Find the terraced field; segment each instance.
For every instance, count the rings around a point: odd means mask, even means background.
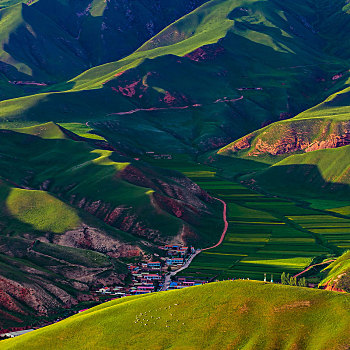
[[[309,231],[319,235],[328,242],[338,248],[343,250],[350,249],[350,219],[343,218],[325,214],[317,214],[319,215],[299,216],[293,216],[289,218],[294,221],[299,225]]]
[[[210,167],[179,158],[172,160],[156,160],[151,162],[163,167],[179,170],[198,184],[212,195],[223,200],[227,203],[229,227],[224,242],[220,246],[201,253],[182,274],[188,276],[223,279],[232,278],[246,278],[263,280],[265,272],[269,280],[274,276],[277,280],[282,272],[297,273],[309,265],[315,258],[341,252],[350,247],[350,220],[334,216],[326,212],[305,208],[294,203],[274,197],[270,197],[254,192],[238,183],[228,181],[218,176],[215,169]]]

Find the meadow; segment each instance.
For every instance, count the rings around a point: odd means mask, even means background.
[[[92,349],[96,350],[117,349],[212,349],[239,349],[243,350],[258,349],[267,350],[274,349],[337,350],[349,347],[350,317],[349,307],[350,296],[345,294],[252,281],[226,281],[178,290],[124,298],[105,303],[57,323],[11,340],[0,341],[0,350],[31,350],[40,349],[51,350]]]

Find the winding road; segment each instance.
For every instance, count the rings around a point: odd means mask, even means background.
[[[313,268],[313,267],[323,265],[328,264],[332,262],[336,261],[336,259],[330,259],[332,260],[328,260],[324,262],[312,265],[307,268],[301,272],[297,274],[294,276],[292,277],[296,278],[300,276]]]
[[[223,215],[224,227],[223,232],[218,243],[210,247],[202,249],[197,249],[195,253],[191,255],[191,256],[181,268],[166,275],[165,280],[162,287],[159,291],[165,291],[169,288],[171,281],[171,277],[175,276],[175,275],[189,267],[189,266],[193,260],[197,255],[203,251],[209,250],[218,247],[223,241],[227,232],[228,226],[229,224],[227,220],[227,204],[222,200],[218,198],[213,198],[219,201],[223,204]]]
[[[227,219],[227,204],[222,200],[218,198],[213,198],[219,201],[223,204],[223,215],[224,227],[223,232],[218,243],[213,246],[206,248],[202,249],[202,251],[204,251],[212,249],[218,247],[223,241],[227,232],[228,226],[229,225]]]

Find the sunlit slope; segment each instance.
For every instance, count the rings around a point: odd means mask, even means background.
[[[17,126],[49,121],[62,122],[89,123],[89,127],[126,151],[138,153],[151,150],[159,152],[188,152],[204,151],[220,147],[272,121],[292,116],[324,100],[334,87],[334,76],[348,67],[347,61],[324,49],[323,32],[318,31],[318,26],[329,11],[338,11],[337,6],[324,10],[308,2],[298,6],[291,1],[228,1],[210,1],[174,23],[158,34],[133,54],[120,61],[93,68],[65,84],[61,84],[48,89],[53,91],[0,103],[0,114],[3,126],[7,128],[10,121]],[[343,86],[346,81],[340,80],[339,87]],[[306,97],[299,91],[308,91]],[[344,11],[341,16],[348,16]]]
[[[294,118],[274,123],[262,129],[253,132],[219,150],[219,154],[223,155],[243,157],[257,157],[287,155],[298,153],[310,152],[321,149],[327,149],[340,147],[350,144],[350,123],[349,119],[350,107],[350,89],[346,88],[329,96],[325,101],[299,114]],[[347,86],[349,82],[347,71],[334,76],[335,80],[342,79]]]
[[[349,347],[350,316],[348,307],[350,295],[302,288],[243,281],[217,283],[176,291],[122,299],[102,305],[53,325],[12,340],[6,340],[0,344],[0,349],[39,349],[43,347],[47,349],[84,349],[88,348],[101,349],[121,348],[126,349],[161,349],[166,347],[170,349],[189,348],[194,349],[250,349],[254,348],[265,349],[332,349],[336,350]]]
[[[126,232],[156,240],[162,240],[182,234],[185,240],[184,225],[188,228],[188,238],[200,241],[203,233],[206,237],[201,243],[216,241],[216,236],[210,237],[210,230],[205,225],[215,223],[215,215],[220,222],[221,205],[213,200],[201,189],[179,173],[154,168],[144,163],[136,161],[109,150],[97,149],[87,143],[74,141],[65,134],[63,129],[52,123],[35,127],[20,129],[16,132],[4,130],[0,131],[2,146],[1,170],[0,175],[22,191],[29,190],[45,190],[57,195],[74,207],[81,209],[107,223]]]
[[[341,148],[320,150],[304,154],[292,155],[288,157],[268,168],[251,175],[248,175],[242,178],[253,186],[260,187],[270,192],[299,197],[330,198],[347,201],[349,197],[350,191],[350,167],[349,163],[350,151],[350,146],[339,147]]]
[[[329,290],[334,290],[339,291],[350,292],[350,251],[347,251],[335,261],[322,271],[325,276],[323,280],[320,282],[320,286],[326,287]]]
[[[2,63],[1,71],[9,80],[23,84],[33,83],[49,85],[66,80],[93,66],[117,60],[129,54],[166,26],[203,3],[205,0],[195,0],[190,2],[179,0],[173,1],[170,5],[163,0],[156,4],[151,0],[126,2],[119,0],[114,0],[107,3],[102,0],[62,1],[54,0],[49,3],[43,0],[27,1],[6,0],[0,2],[0,56]]]

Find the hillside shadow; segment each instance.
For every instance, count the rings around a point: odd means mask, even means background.
[[[341,199],[345,200],[350,198],[350,184],[333,182],[325,180],[317,165],[305,164],[297,164],[291,165],[273,166],[266,170],[259,172],[244,179],[253,186],[258,186],[267,191],[292,197],[304,198],[309,196],[316,198],[324,198]],[[342,173],[341,169],[338,173]]]

